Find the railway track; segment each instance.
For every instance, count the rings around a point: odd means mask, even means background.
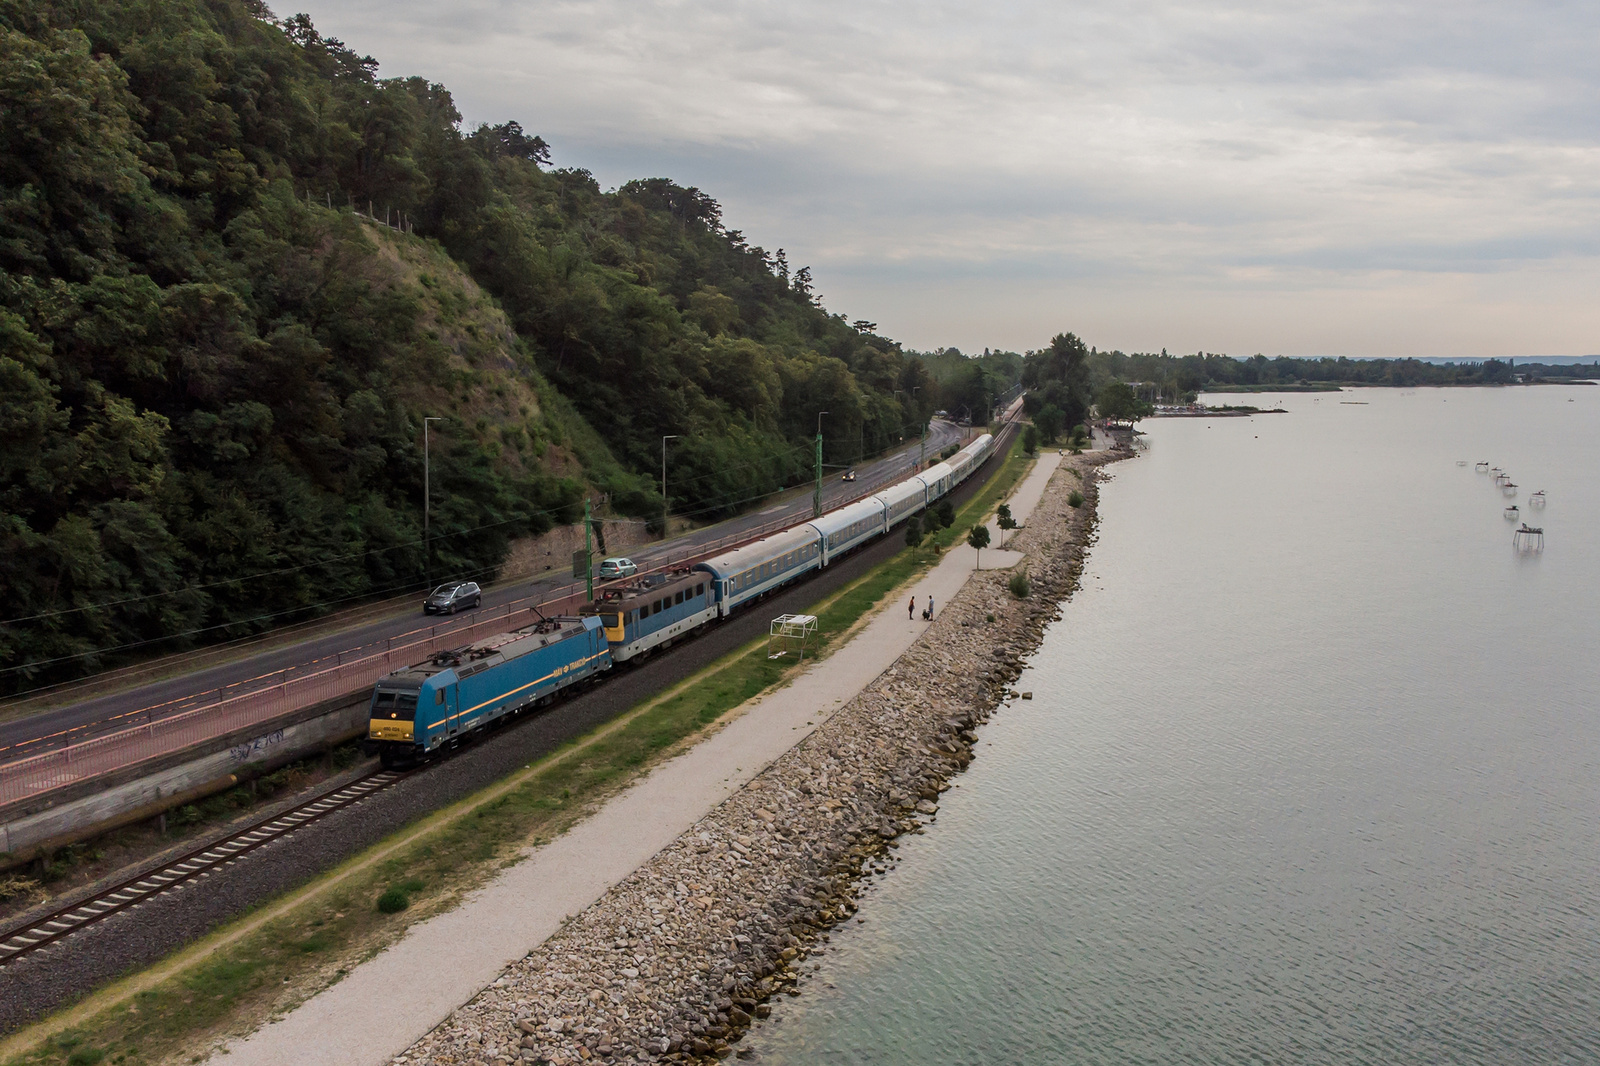
[[[283,838],[335,812],[353,805],[417,771],[380,770],[357,780],[322,793],[282,813],[253,824],[225,838],[186,853],[158,867],[104,889],[88,899],[29,920],[0,933],[0,967],[90,927],[104,919],[186,883],[193,882],[263,846]]]

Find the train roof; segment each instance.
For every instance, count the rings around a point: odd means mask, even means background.
[[[928,484],[945,477],[951,476],[954,472],[948,463],[941,462],[925,470],[916,476]]]
[[[992,435],[985,433],[977,438],[963,449],[962,452],[974,455],[992,441]]]
[[[664,591],[673,591],[687,583],[691,584],[698,580],[705,580],[703,571],[686,568],[681,570],[646,575],[622,585],[609,587],[600,599],[593,604],[593,610],[602,611],[623,607],[659,596]]]
[[[876,494],[876,498],[884,502],[887,507],[892,507],[909,497],[925,499],[926,487],[919,479],[913,477],[888,487]]]
[[[875,497],[870,497],[810,520],[809,524],[824,535],[835,533],[864,518],[882,517],[884,510],[884,503]]]
[[[699,563],[696,568],[711,572],[719,578],[730,576],[777,556],[818,541],[817,532],[807,523],[774,534]]]
[[[523,628],[482,637],[460,648],[440,651],[427,660],[383,676],[377,683],[391,687],[415,688],[436,674],[454,669],[458,677],[464,677],[491,666],[570,638],[588,629],[599,628],[599,619],[570,616],[560,616],[539,621]]]

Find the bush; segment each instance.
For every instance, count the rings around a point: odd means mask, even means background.
[[[1031,591],[1031,585],[1026,571],[1019,571],[1011,576],[1008,583],[1008,587],[1011,594],[1020,599],[1028,597]]]
[[[910,547],[915,547],[920,544],[923,536],[920,521],[918,515],[914,515],[908,520],[905,530],[905,543]]]
[[[409,906],[409,897],[400,887],[391,886],[378,899],[376,903],[377,910],[385,914],[394,914],[402,911]]]
[[[1023,449],[1026,454],[1031,455],[1036,454],[1039,444],[1039,433],[1036,427],[1030,425],[1025,429],[1022,442]]]
[[[947,499],[939,502],[935,510],[940,522],[941,526],[947,528],[953,525],[955,515],[953,507],[950,501]]]
[[[1070,506],[1075,509],[1081,507],[1084,502],[1084,498],[1081,492],[1077,490],[1073,490],[1069,496],[1067,501]]]

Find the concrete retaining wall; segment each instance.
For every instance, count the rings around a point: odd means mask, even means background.
[[[0,868],[25,862],[39,854],[135,822],[142,821],[270,772],[282,765],[365,734],[368,726],[367,700],[335,708],[318,708],[257,727],[263,732],[225,737],[203,749],[177,753],[163,764],[122,780],[100,780],[84,794],[56,797],[48,804],[30,810],[17,805],[0,813]]]

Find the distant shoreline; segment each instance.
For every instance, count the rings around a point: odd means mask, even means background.
[[[1249,385],[1220,385],[1201,387],[1198,392],[1214,394],[1247,393],[1291,393],[1336,392],[1349,389],[1384,388],[1510,388],[1541,385],[1597,385],[1600,381],[1586,378],[1536,378],[1528,381],[1512,382],[1433,382],[1413,384],[1397,384],[1385,382],[1317,382],[1298,384]]]

